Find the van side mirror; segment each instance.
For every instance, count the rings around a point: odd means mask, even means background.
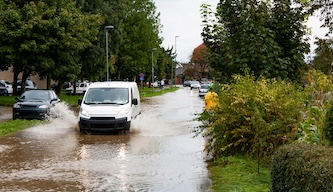
[[[78,101],[78,105],[81,105],[82,101],[82,98],[79,98]]]
[[[137,105],[138,105],[138,100],[139,99],[135,98],[133,99],[132,100],[132,104]]]

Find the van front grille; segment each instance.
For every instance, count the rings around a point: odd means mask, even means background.
[[[89,119],[94,120],[115,120],[115,117],[92,117]]]

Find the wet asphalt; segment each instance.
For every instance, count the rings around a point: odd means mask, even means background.
[[[64,115],[60,118],[51,120],[50,123],[26,129],[0,138],[0,191],[125,191],[150,191],[195,192],[210,191],[210,181],[206,161],[206,156],[203,151],[205,143],[204,138],[200,136],[196,137],[192,130],[201,123],[195,120],[197,114],[203,110],[203,100],[198,95],[197,91],[181,87],[178,91],[147,99],[141,102],[142,114],[133,121],[130,133],[110,134],[80,134],[77,125],[77,115],[65,105],[60,106],[58,110]],[[7,119],[11,117],[11,112],[9,108],[7,113],[3,113],[0,118]]]

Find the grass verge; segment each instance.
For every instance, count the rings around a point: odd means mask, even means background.
[[[44,121],[36,120],[30,120],[19,119],[15,120],[9,120],[5,122],[1,123],[0,124],[0,136],[3,136],[11,133],[16,132],[23,129],[35,126],[36,125],[45,123]]]
[[[0,105],[3,106],[10,106],[14,104],[16,100],[15,101],[16,96],[0,96]]]
[[[139,89],[140,95],[141,98],[145,98],[150,97],[162,95],[166,93],[173,92],[179,89],[178,87],[167,87],[163,89],[155,88],[154,87],[154,92],[152,88],[150,88],[144,87],[146,88],[141,88]]]
[[[166,93],[173,92],[179,89],[178,87],[168,87],[164,89],[154,88],[154,93],[152,89],[153,88],[149,88],[145,87],[143,88],[139,88],[140,96],[141,100],[142,99],[149,97],[158,96]],[[74,107],[78,105],[78,100],[79,98],[83,98],[83,95],[68,95],[63,93],[59,98],[66,103],[71,106],[75,106]],[[1,106],[1,102],[0,104]]]
[[[261,166],[258,173],[258,165],[256,160],[251,159],[247,159],[244,157],[232,156],[224,157],[209,163],[209,168],[213,185],[213,190],[217,192],[247,192],[251,191],[260,192],[269,192],[271,185],[270,173],[268,168]]]

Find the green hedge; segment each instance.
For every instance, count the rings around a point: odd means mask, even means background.
[[[292,144],[290,145],[285,145],[277,149],[273,155],[272,160],[271,168],[272,190],[274,192],[286,191],[319,192],[333,192],[333,148],[331,147],[306,144]]]

